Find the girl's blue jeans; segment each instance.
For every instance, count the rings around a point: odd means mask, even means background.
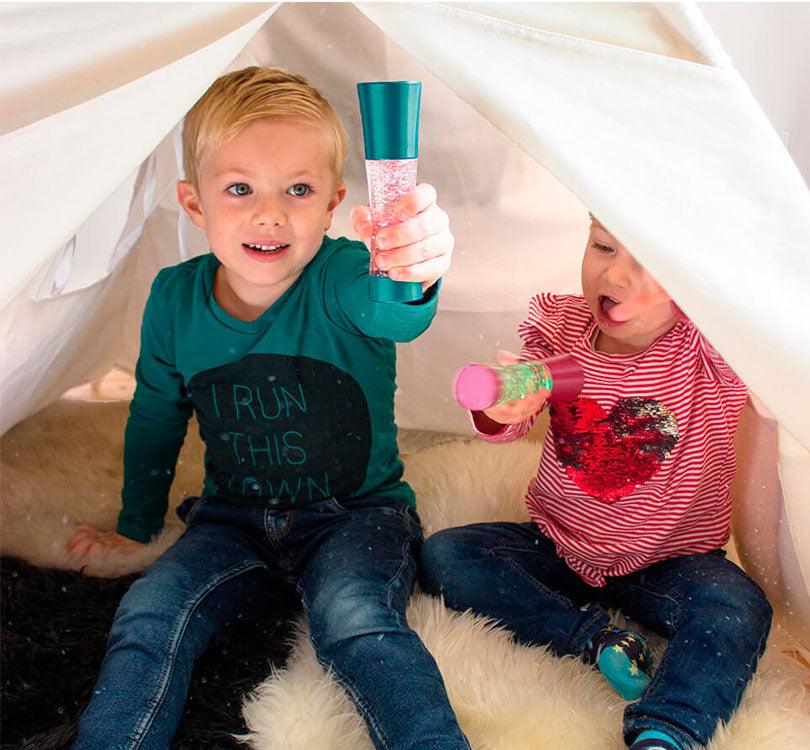
[[[402,502],[378,497],[340,501],[329,499],[291,511],[229,505],[212,498],[187,498],[177,510],[188,526],[181,538],[147,569],[122,598],[109,635],[107,651],[91,701],[80,720],[75,750],[151,750],[169,747],[182,715],[194,663],[212,639],[236,619],[250,616],[284,578],[296,585],[309,618],[311,638],[318,658],[350,694],[364,718],[376,748],[391,750],[470,750],[458,726],[435,661],[405,620],[405,607],[413,587],[422,532],[417,515]]]
[[[548,645],[555,654],[581,656],[586,643],[610,621],[604,607],[620,608],[626,615],[670,641],[644,696],[624,710],[624,733],[627,744],[644,729],[664,731],[686,747],[706,744],[720,721],[727,721],[734,711],[764,649],[771,622],[771,608],[759,587],[720,550],[669,559],[623,577],[609,578],[604,588],[591,587],[579,578],[556,553],[554,545],[533,523],[485,523],[444,530],[428,538],[421,551],[420,584],[427,593],[444,596],[447,606],[460,611],[469,609],[503,623],[522,644]]]

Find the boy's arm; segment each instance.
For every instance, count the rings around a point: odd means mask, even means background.
[[[378,250],[375,260],[377,266],[387,271],[393,280],[422,283],[423,298],[411,303],[374,302],[370,299],[368,270],[369,262],[368,252],[358,243],[354,243],[338,252],[331,258],[328,267],[326,299],[339,324],[342,316],[345,326],[361,335],[404,342],[414,339],[427,328],[435,314],[441,278],[449,268],[454,244],[447,215],[436,203],[436,191],[430,184],[420,184],[395,204],[393,210],[401,222],[378,231],[375,240]],[[355,208],[351,215],[352,226],[361,239],[368,244],[374,230],[370,210],[364,206]]]
[[[162,527],[168,503],[168,492],[174,477],[177,458],[183,443],[193,406],[174,362],[173,328],[162,312],[160,275],[153,285],[144,313],[141,335],[141,348],[136,370],[136,389],[126,427],[124,445],[124,479],[122,491],[123,509],[119,515],[117,530],[119,534],[140,542],[148,542]]]
[[[436,313],[440,280],[428,289],[420,300],[409,303],[373,301],[370,296],[368,251],[358,242],[347,242],[345,246],[336,251],[329,260],[325,272],[325,286],[324,293],[327,310],[338,325],[360,335],[376,338],[383,338],[399,342],[408,342],[420,335],[430,324]]]

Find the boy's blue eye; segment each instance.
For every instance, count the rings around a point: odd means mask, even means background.
[[[236,183],[228,186],[227,191],[231,194],[237,196],[245,196],[251,193],[251,189],[249,185],[245,183]]]
[[[289,188],[287,192],[291,195],[298,197],[303,197],[307,195],[311,192],[310,186],[304,183],[297,183]]]

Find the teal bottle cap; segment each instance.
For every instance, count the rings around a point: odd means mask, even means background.
[[[421,282],[398,281],[382,276],[369,276],[369,287],[371,299],[378,302],[408,302],[417,301],[423,298],[424,294]]]
[[[365,158],[371,160],[391,159],[392,160],[418,158],[418,137],[421,91],[421,81],[389,81],[387,82],[363,82],[357,84],[364,138]]]

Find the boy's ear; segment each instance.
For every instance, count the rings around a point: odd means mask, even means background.
[[[327,217],[325,221],[324,231],[328,230],[331,225],[334,212],[343,200],[345,197],[347,191],[345,183],[341,181],[336,188],[334,194],[327,207]]]
[[[194,224],[199,227],[205,229],[205,223],[200,198],[193,184],[186,180],[179,180],[177,183],[177,199],[179,204],[183,209]]]

